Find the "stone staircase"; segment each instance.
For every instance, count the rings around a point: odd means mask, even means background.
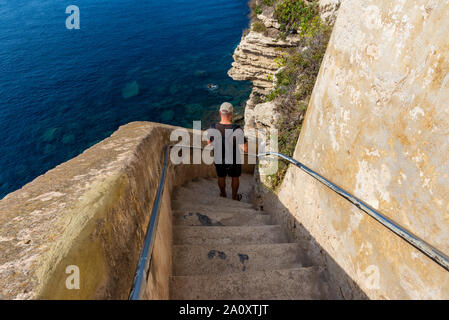
[[[274,225],[269,214],[254,209],[250,202],[250,197],[254,178],[249,175],[243,175],[240,180],[240,192],[244,195],[241,202],[220,198],[216,179],[200,179],[177,189],[174,194],[172,206],[174,214],[173,241],[173,269],[170,281],[170,299],[330,299],[326,278],[326,270],[320,266],[313,266],[299,243],[289,243],[280,225]],[[228,197],[230,197],[230,180],[228,180]]]

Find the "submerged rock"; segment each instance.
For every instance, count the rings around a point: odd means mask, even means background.
[[[174,116],[174,111],[172,110],[168,110],[164,111],[161,115],[161,120],[164,122],[168,122],[172,120]]]
[[[132,82],[127,84],[122,90],[122,97],[125,99],[127,99],[135,96],[139,94],[139,86],[136,80]]]
[[[62,140],[63,144],[71,144],[75,142],[75,136],[72,134],[67,134],[63,136]]]
[[[208,75],[207,71],[203,70],[198,70],[194,72],[194,74],[195,76],[200,78],[207,77]]]
[[[185,110],[187,114],[192,115],[197,114],[201,114],[203,110],[203,105],[198,103],[190,103],[192,104],[188,104],[185,106]]]
[[[43,149],[45,155],[51,154],[55,152],[56,150],[56,146],[55,146],[51,144],[47,144],[46,146],[45,144],[44,151]]]
[[[240,91],[233,85],[226,85],[228,86],[223,86],[219,88],[218,93],[219,94],[223,96],[229,96],[234,97],[239,95]]]
[[[42,137],[42,140],[45,142],[49,142],[54,141],[57,137],[60,130],[59,128],[48,128],[44,133]]]

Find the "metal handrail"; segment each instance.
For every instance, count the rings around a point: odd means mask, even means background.
[[[300,162],[286,155],[276,152],[265,152],[256,156],[261,157],[273,155],[288,161],[296,166],[347,200],[366,213],[394,233],[412,245],[448,271],[449,271],[449,257],[405,228],[393,221],[369,205],[365,202],[349,193]]]
[[[163,191],[165,183],[166,172],[168,161],[168,155],[171,147],[170,145],[166,147],[163,166],[159,184],[155,199],[151,213],[150,220],[137,267],[129,297],[129,300],[139,300],[142,289],[143,280],[148,278],[154,243],[158,221]]]
[[[276,156],[293,164],[344,198],[366,213],[394,233],[416,248],[449,272],[449,257],[428,243],[373,208],[365,202],[354,196],[295,159],[278,152],[267,152],[258,154],[244,154],[259,158],[263,157]],[[155,236],[158,222],[162,196],[165,183],[166,172],[169,152],[172,147],[191,148],[204,149],[200,147],[177,145],[168,145],[166,148],[162,172],[154,204],[151,213],[150,221],[139,260],[132,287],[129,297],[130,301],[139,299],[144,281],[144,277],[148,278]]]

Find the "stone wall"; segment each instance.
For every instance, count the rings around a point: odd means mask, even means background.
[[[111,136],[87,150],[77,157],[54,168],[17,191],[10,194],[0,201],[0,299],[124,299],[128,297],[159,181],[165,147],[169,142],[170,132],[176,127],[146,122],[134,122],[122,127]],[[194,178],[216,175],[213,166],[199,165],[169,165],[153,256],[150,280],[144,296],[150,299],[168,298],[168,277],[171,272],[171,261],[172,231],[170,201],[172,188]],[[79,266],[80,273],[80,290],[70,290],[66,289],[66,268],[71,265]]]
[[[447,106],[449,95],[449,4],[445,1],[415,0],[345,0],[341,5],[333,32],[310,103],[294,157],[355,195],[445,253],[449,255],[449,110]],[[335,285],[341,287],[342,297],[354,297],[351,286],[334,269],[341,268],[370,299],[449,299],[449,273],[417,250],[355,207],[298,169],[290,167],[279,192],[277,207],[287,208],[287,214],[279,218],[289,221],[288,228],[298,237],[303,237],[299,229],[308,231],[311,247],[321,248],[315,251],[316,259],[326,259]]]

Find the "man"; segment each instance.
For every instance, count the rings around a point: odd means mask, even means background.
[[[208,144],[213,144],[214,148],[214,161],[218,179],[218,184],[221,197],[227,197],[226,190],[226,176],[232,177],[232,199],[240,202],[242,195],[238,193],[239,185],[239,177],[241,176],[243,155],[241,151],[248,152],[248,144],[244,136],[243,131],[240,126],[236,124],[232,124],[233,110],[232,104],[226,102],[221,105],[219,112],[221,119],[219,123],[214,123],[208,131],[208,135],[209,139]]]

